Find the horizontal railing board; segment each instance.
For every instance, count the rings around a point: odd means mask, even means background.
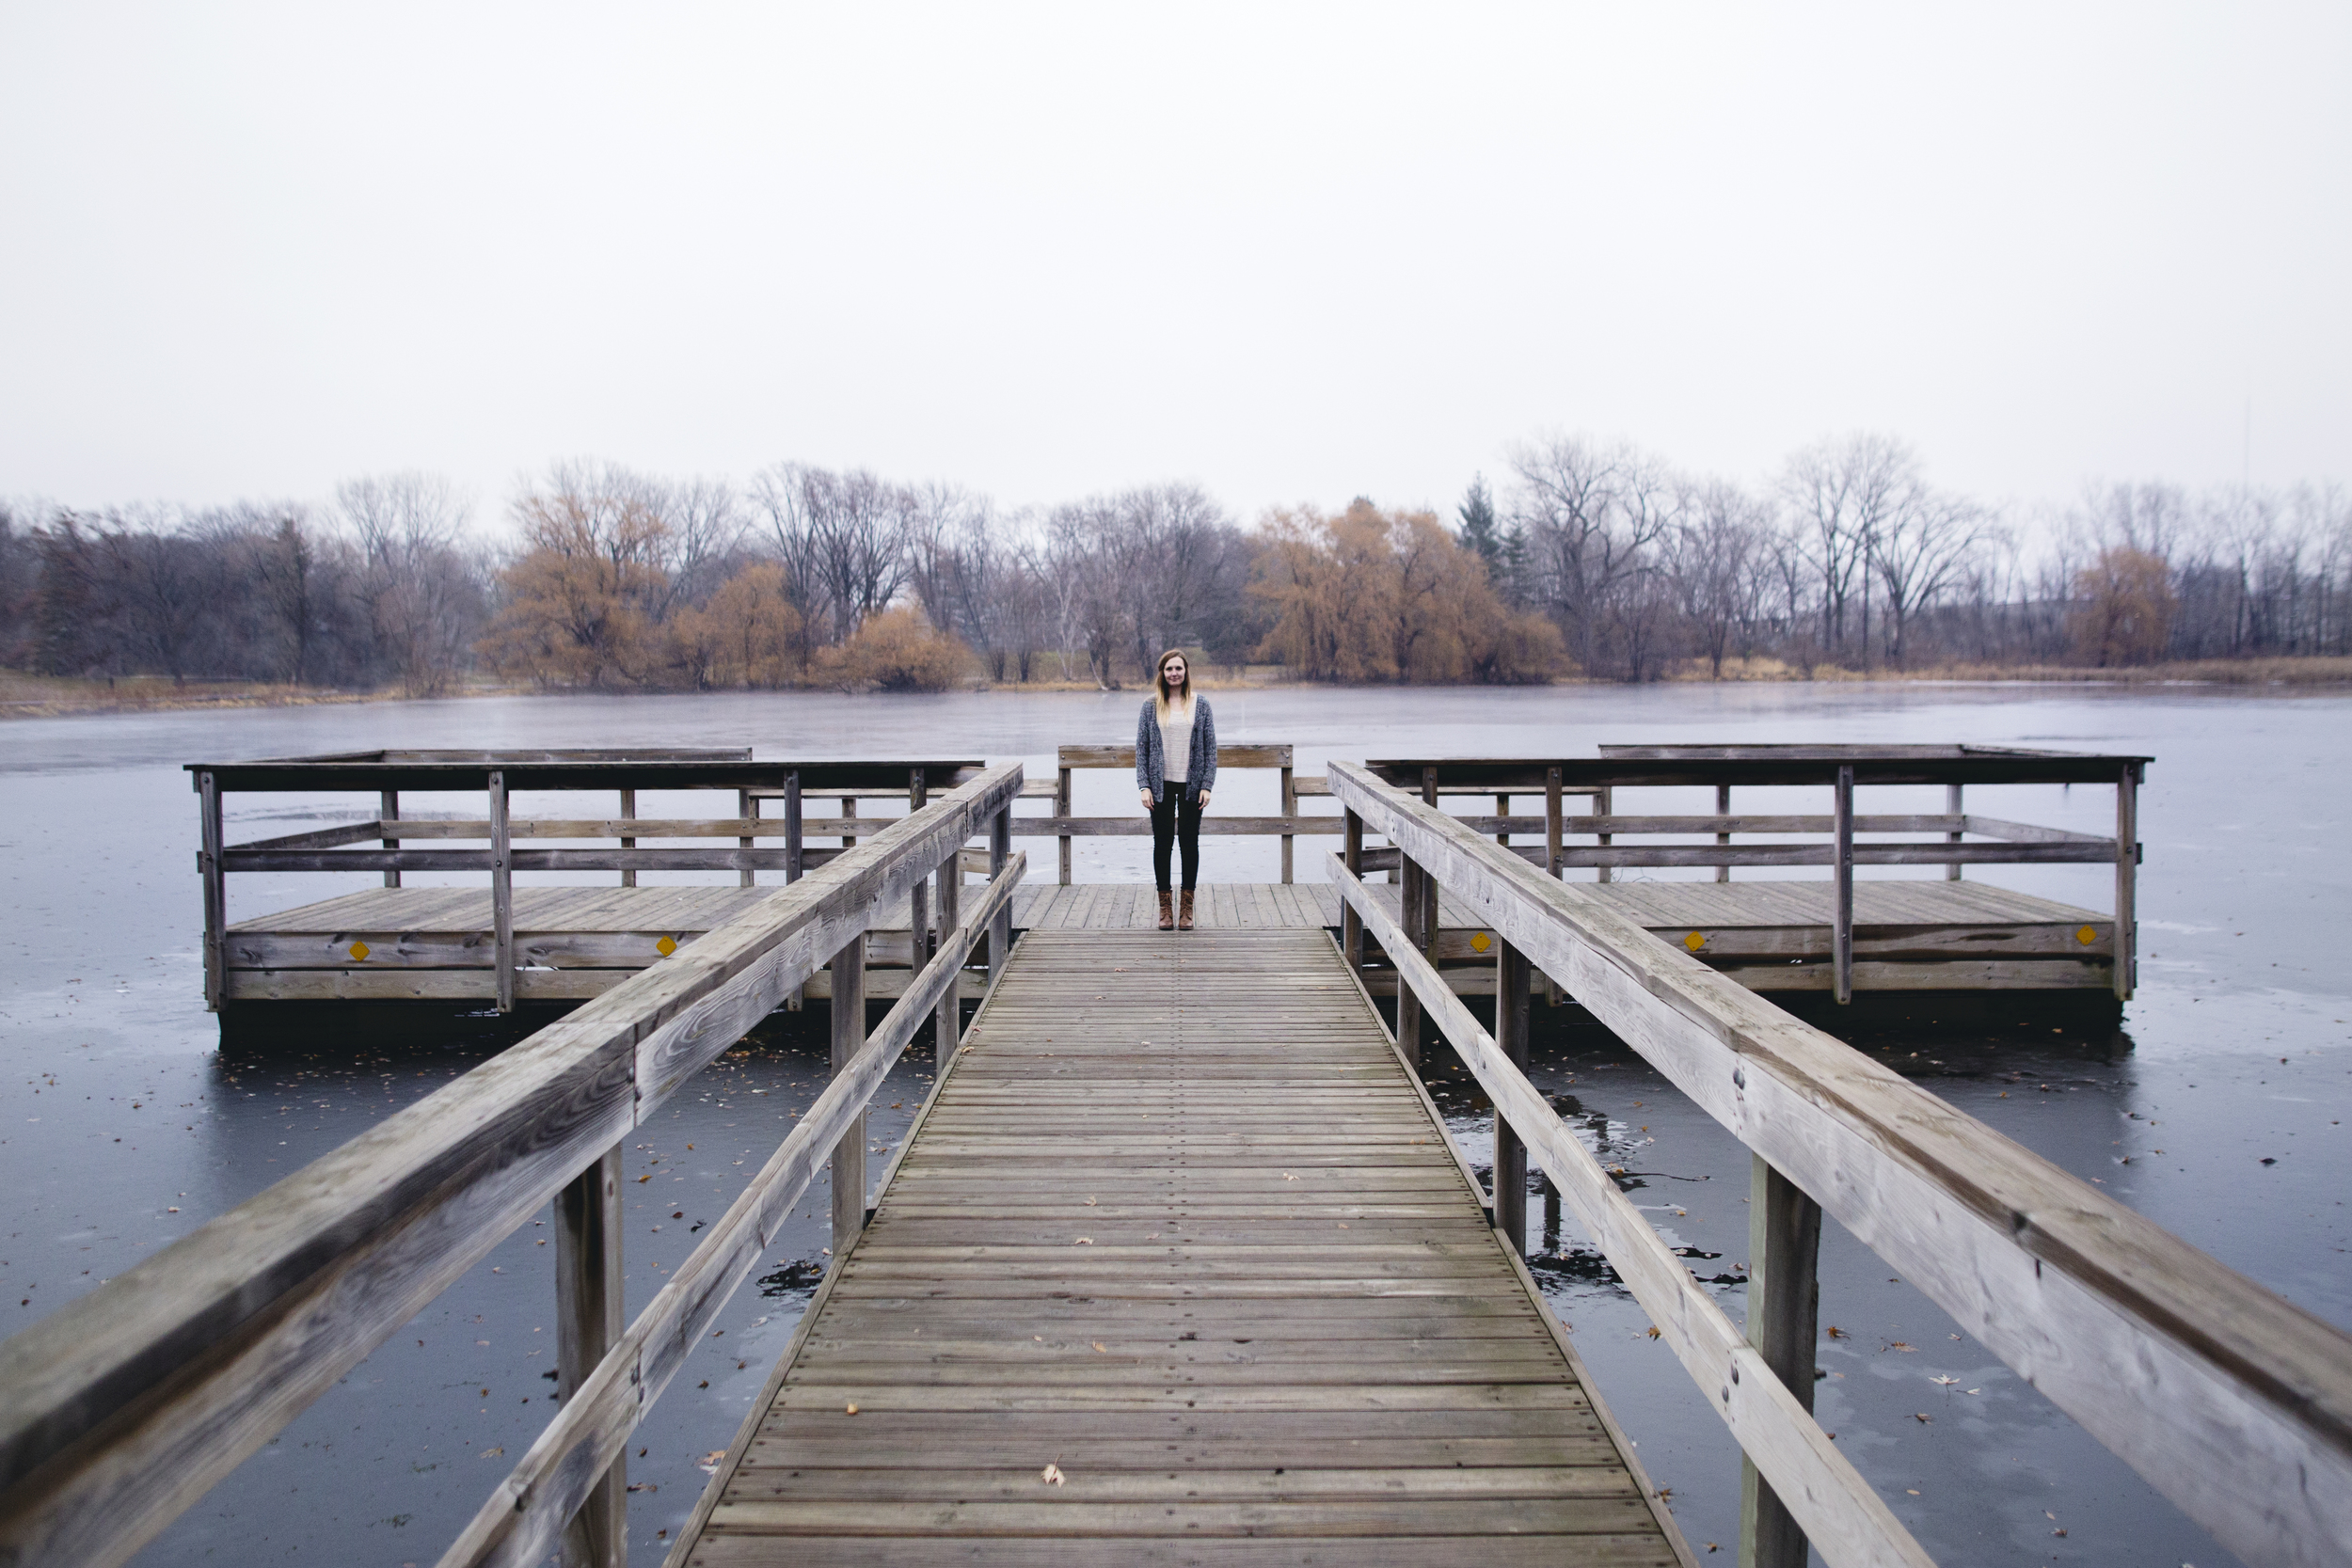
[[[1292,768],[1294,748],[1287,744],[1220,743],[1217,749],[1218,768]],[[1077,769],[1112,768],[1134,768],[1136,758],[1135,745],[1117,746],[1064,745],[1057,750],[1057,767]]]
[[[1842,766],[1852,766],[1856,784],[2116,784],[2123,768],[2140,768],[2146,758],[2059,754],[2048,756],[1968,755],[1955,758],[1912,758],[1881,754],[1844,761],[1827,758],[1760,759],[1689,757],[1656,758],[1492,758],[1377,759],[1361,765],[1385,782],[1420,785],[1425,768],[1436,768],[1441,793],[1544,792],[1550,770],[1557,768],[1565,793],[1618,787],[1775,784],[1829,786]]]
[[[936,788],[986,767],[979,759],[912,759],[898,761],[791,761],[714,760],[606,762],[568,760],[508,763],[470,761],[388,763],[361,760],[297,761],[193,763],[184,766],[192,774],[212,773],[221,790],[249,792],[367,790],[471,791],[486,790],[490,772],[502,771],[510,792],[543,790],[784,789],[796,774],[803,787],[905,787],[911,768],[925,769],[927,788]]]
[[[1740,1140],[1772,1164],[2005,1361],[2249,1563],[2352,1563],[2352,1339],[1885,1068],[1768,1004],[1572,886],[1557,881],[1362,769],[1335,764],[1329,775],[1343,801],[1433,873],[1451,900],[1472,909]]]
[[[715,929],[662,966],[645,971],[92,1291],[74,1306],[0,1343],[0,1556],[13,1562],[120,1561],[491,1247],[872,921],[877,900],[899,900],[1018,794],[1022,772],[1014,766],[993,770],[917,814],[882,826],[870,843]]]
[[[1581,1222],[1685,1367],[1831,1566],[1890,1564],[1932,1568],[1932,1560],[1723,1312],[1709,1294],[1524,1076],[1406,939],[1379,898],[1334,855],[1329,874],[1374,940],[1394,954],[1399,973]]]

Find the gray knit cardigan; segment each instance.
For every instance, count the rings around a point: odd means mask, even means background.
[[[1157,800],[1166,783],[1166,761],[1163,737],[1157,720],[1155,700],[1147,699],[1142,705],[1136,737],[1136,781],[1139,790],[1151,792]],[[1217,750],[1211,706],[1206,699],[1196,695],[1185,783],[1196,792],[1214,787],[1217,766]]]

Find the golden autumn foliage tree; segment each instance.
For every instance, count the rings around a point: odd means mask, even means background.
[[[2152,551],[2116,546],[2103,551],[2094,563],[2078,574],[2074,585],[2077,603],[2070,618],[2069,628],[2076,657],[2099,668],[2147,663],[2161,657],[2168,645],[2175,605],[2168,561]]]
[[[1384,512],[1360,498],[1336,517],[1311,507],[1273,510],[1260,524],[1250,591],[1277,618],[1257,651],[1311,679],[1348,683],[1398,680],[1425,683],[1517,682],[1544,679],[1561,667],[1565,657],[1558,630],[1541,616],[1514,611],[1492,591],[1482,558],[1461,546],[1431,513]]]
[[[656,626],[670,584],[659,563],[670,528],[641,484],[615,470],[559,466],[546,484],[519,495],[512,509],[525,546],[524,553],[498,576],[505,603],[479,647],[495,668],[542,684],[597,687],[641,683],[652,675],[662,652]]]
[[[775,563],[755,563],[742,568],[720,587],[705,607],[685,606],[674,612],[666,629],[673,670],[690,684],[699,688],[780,688],[802,673],[799,647],[803,618],[788,597],[787,573]]]
[[[975,667],[974,655],[960,640],[936,628],[916,608],[901,607],[868,615],[846,642],[824,651],[819,659],[835,683],[847,687],[871,686],[885,691],[936,692],[944,690]]]

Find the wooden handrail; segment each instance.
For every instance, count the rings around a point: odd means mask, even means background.
[[[1829,1564],[1933,1566],[1931,1559],[1768,1365],[1515,1064],[1501,1050],[1362,882],[1333,853],[1331,878],[1435,1022],[1645,1310],[1664,1339],[1795,1515]]]
[[[1436,878],[1452,900],[1520,951],[1713,1117],[2203,1527],[2249,1563],[2352,1564],[2352,1338],[1834,1037],[1802,1022],[1570,885],[1562,883],[1360,768],[1334,763],[1327,775],[1344,805]]]
[[[921,880],[1009,810],[1023,783],[1020,767],[993,768],[911,816],[877,823],[873,838],[232,1210],[0,1345],[0,1557],[14,1563],[118,1563],[127,1558],[612,1146]]]
[[[784,1221],[917,1031],[933,1013],[1025,872],[1026,857],[1020,854],[996,875],[845,1072],[838,1071],[758,1174],[564,1404],[440,1560],[440,1568],[539,1564],[548,1553],[712,1321],[770,1248]]]

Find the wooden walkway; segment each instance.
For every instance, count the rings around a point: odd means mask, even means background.
[[[1034,930],[1021,942],[954,1065],[918,1118],[869,1226],[819,1288],[800,1332],[670,1560],[673,1565],[994,1563],[1421,1563],[1666,1565],[1689,1560],[1525,1271],[1490,1227],[1474,1181],[1324,931],[1283,927],[1172,934]]]
[[[230,926],[223,946],[230,1000],[476,999],[491,995],[493,943],[487,890],[460,887],[365,890]],[[1856,983],[1866,990],[2104,990],[2109,986],[2114,944],[2111,916],[1979,882],[1870,879],[1855,883]],[[516,995],[527,1001],[577,1001],[596,996],[779,890],[775,888],[532,886],[515,891]],[[1830,985],[1832,887],[1823,880],[1584,882],[1582,891],[1757,990],[1815,990]],[[1212,884],[1200,887],[1198,916],[1202,929],[1313,931],[1340,926],[1339,898],[1329,884]],[[1157,915],[1152,889],[1137,882],[1023,888],[1015,896],[1014,926],[1033,930],[1152,930]],[[1435,956],[1461,991],[1492,990],[1484,968],[1492,941],[1449,900],[1443,902]],[[905,932],[879,929],[869,942],[869,995],[899,995],[909,953]],[[1394,910],[1395,887],[1373,888]],[[808,994],[829,994],[819,974]]]

